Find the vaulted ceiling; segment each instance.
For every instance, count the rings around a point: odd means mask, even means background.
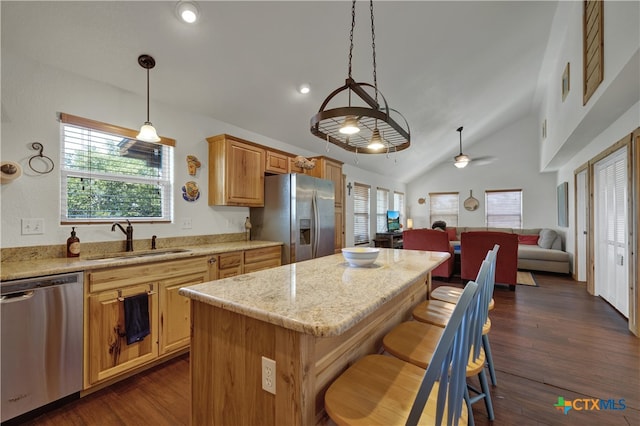
[[[133,1],[37,2],[2,1],[2,47],[45,63],[137,94],[146,95],[145,75],[137,63],[138,54],[149,53],[158,62],[151,74],[151,100],[211,117],[281,141],[353,164],[355,155],[333,146],[326,155],[324,142],[309,133],[309,121],[329,93],[343,84],[347,74],[351,4],[347,1],[199,1],[200,21],[191,26],[177,20],[174,2]],[[391,107],[402,113],[411,127],[411,148],[396,155],[394,162],[385,155],[358,155],[357,167],[406,182],[459,153],[457,127],[464,125],[463,148],[477,156],[499,156],[499,152],[484,152],[479,141],[533,110],[536,98],[536,88],[557,1],[468,1],[374,1],[378,86]],[[367,1],[358,1],[354,37],[353,76],[356,81],[373,82],[369,6]],[[296,90],[302,82],[310,85],[311,93],[303,96]]]

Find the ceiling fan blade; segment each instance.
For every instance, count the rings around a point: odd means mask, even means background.
[[[471,159],[470,164],[476,166],[485,166],[490,164],[496,161],[498,158],[494,156],[484,156],[480,157],[471,157]]]

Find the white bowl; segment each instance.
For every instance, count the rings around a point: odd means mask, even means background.
[[[344,257],[351,266],[365,266],[373,264],[377,258],[379,252],[379,248],[361,247],[356,247],[354,248],[343,248],[342,253]]]

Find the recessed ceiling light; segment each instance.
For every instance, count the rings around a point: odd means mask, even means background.
[[[299,88],[299,92],[302,94],[308,94],[310,91],[310,86],[307,84],[302,84]]]
[[[198,8],[195,2],[189,1],[178,1],[176,8],[176,12],[179,18],[183,21],[191,24],[196,22],[198,18],[199,14]]]

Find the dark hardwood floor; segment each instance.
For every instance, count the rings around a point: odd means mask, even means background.
[[[490,337],[499,384],[491,390],[496,417],[495,425],[640,425],[640,340],[628,332],[626,320],[602,299],[587,295],[584,285],[559,275],[535,273],[538,287],[518,286],[514,292],[497,286],[494,295],[496,306],[490,314],[492,325]],[[189,361],[186,355],[36,418],[28,424],[39,425],[189,425]],[[554,407],[559,397],[572,401],[580,399],[624,400],[625,410],[571,410],[565,415]],[[489,425],[483,402],[474,405],[475,425]]]

